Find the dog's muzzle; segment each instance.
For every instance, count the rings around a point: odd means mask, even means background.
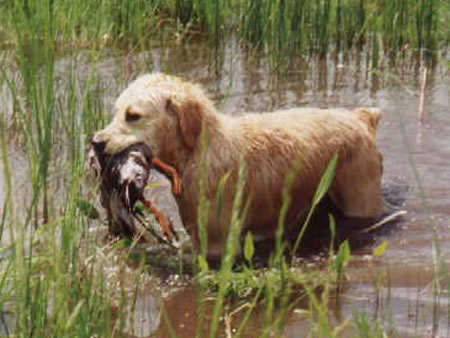
[[[106,147],[107,142],[99,138],[98,134],[97,134],[93,136],[91,140],[91,144],[94,150],[97,154],[97,155],[101,155],[104,151]]]

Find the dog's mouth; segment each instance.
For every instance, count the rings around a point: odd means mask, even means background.
[[[149,147],[142,143],[138,143],[127,148],[117,154],[111,155],[91,149],[88,154],[88,164],[95,177],[100,180],[101,189],[109,193],[117,192],[126,208],[131,211],[137,201],[142,199],[145,186],[149,176],[150,167],[153,156]]]

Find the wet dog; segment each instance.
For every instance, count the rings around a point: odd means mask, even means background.
[[[198,231],[198,205],[201,198],[199,182],[203,180],[205,189],[204,195],[209,204],[207,215],[208,251],[213,256],[220,255],[229,229],[240,164],[245,163],[245,177],[244,200],[247,205],[246,214],[242,216],[243,230],[252,232],[261,237],[272,237],[277,227],[279,214],[284,201],[283,194],[287,175],[295,171],[295,178],[291,184],[289,207],[284,224],[286,231],[295,230],[308,210],[319,181],[333,155],[337,154],[339,159],[334,180],[327,195],[344,215],[363,218],[376,218],[384,212],[385,208],[381,192],[382,158],[376,146],[376,129],[382,113],[376,109],[362,108],[353,110],[335,109],[299,108],[268,113],[248,114],[236,117],[220,114],[199,86],[175,77],[162,74],[151,74],[137,79],[120,95],[115,104],[113,120],[107,127],[94,135],[92,142],[97,151],[111,155],[117,154],[135,144],[145,144],[156,157],[173,166],[179,172],[183,186],[182,192],[177,198],[183,222],[190,233],[195,244],[199,246]]]

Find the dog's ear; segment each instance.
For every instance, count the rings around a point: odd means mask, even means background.
[[[171,113],[174,114],[178,122],[178,126],[184,142],[190,149],[194,148],[201,133],[204,113],[203,108],[201,104],[194,100],[188,100],[181,102],[169,98],[166,103],[166,110]]]

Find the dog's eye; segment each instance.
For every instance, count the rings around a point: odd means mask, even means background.
[[[126,111],[125,118],[126,122],[133,122],[139,120],[141,117],[141,115],[135,112],[130,111]]]

